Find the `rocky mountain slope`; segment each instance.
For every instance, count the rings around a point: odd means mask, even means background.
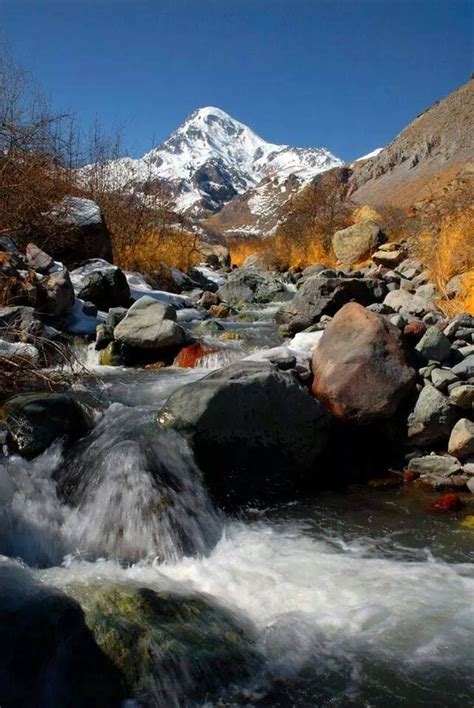
[[[353,165],[350,195],[353,200],[359,203],[368,203],[374,206],[388,204],[410,205],[428,198],[436,191],[447,190],[454,180],[460,180],[470,172],[469,165],[474,159],[474,79],[470,81],[420,114],[382,150],[372,158]]]
[[[195,111],[162,144],[139,159],[123,158],[111,162],[109,166],[111,183],[122,186],[131,183],[141,185],[148,190],[153,189],[153,184],[164,184],[175,202],[177,210],[189,216],[200,218],[218,211],[235,197],[259,186],[264,195],[267,184],[276,185],[281,193],[286,193],[286,184],[303,185],[320,172],[342,164],[340,160],[324,148],[297,148],[269,143],[260,138],[249,128],[218,108],[207,107]]]

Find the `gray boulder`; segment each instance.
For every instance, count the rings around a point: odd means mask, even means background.
[[[448,398],[430,384],[428,382],[421,391],[413,412],[409,418],[408,437],[411,443],[418,445],[434,445],[443,443],[448,439],[452,425],[456,417],[456,413]]]
[[[413,294],[404,289],[399,289],[390,291],[385,298],[384,303],[393,308],[396,312],[400,312],[418,317],[422,317],[431,311],[438,311],[433,302],[417,294]]]
[[[47,274],[54,262],[51,256],[50,256],[33,243],[27,243],[25,259],[28,267],[37,272],[43,274]]]
[[[387,285],[382,281],[377,279],[347,278],[331,278],[327,279],[321,276],[315,276],[308,279],[298,291],[293,299],[279,310],[276,317],[277,322],[285,325],[290,334],[294,334],[307,328],[319,321],[323,315],[334,316],[347,302],[354,301],[365,306],[382,301],[387,293]]]
[[[186,385],[171,395],[158,416],[162,426],[171,426],[182,432],[189,438],[211,494],[223,507],[287,497],[296,493],[304,481],[316,480],[321,471],[317,466],[317,460],[326,443],[330,418],[325,410],[291,374],[279,370],[270,364],[246,361],[233,364],[209,375],[197,382]]]
[[[267,272],[256,268],[250,268],[248,269],[240,269],[231,273],[226,283],[220,287],[217,292],[221,300],[232,305],[251,302],[258,303],[267,303],[282,297],[286,291],[282,282],[274,276]]]
[[[438,455],[432,454],[416,458],[412,458],[406,466],[409,470],[421,476],[430,475],[437,477],[448,477],[454,474],[459,474],[462,470],[460,462],[454,457],[450,455]]]
[[[116,340],[133,348],[155,350],[181,346],[187,341],[186,331],[176,323],[176,313],[173,307],[157,301],[149,296],[144,296],[138,300],[131,306],[126,315],[114,329],[114,336]]]
[[[474,377],[474,353],[465,358],[464,360],[457,364],[452,368],[453,373],[461,379],[468,379]]]
[[[352,265],[369,257],[386,241],[386,237],[378,224],[370,220],[367,220],[338,231],[334,235],[332,241],[333,249],[338,260],[343,264]]]
[[[126,278],[123,272],[120,268],[111,268],[104,271],[94,271],[86,278],[84,284],[79,293],[78,297],[86,301],[94,303],[101,311],[107,311],[111,308],[120,307],[129,307],[131,300],[131,292]]]

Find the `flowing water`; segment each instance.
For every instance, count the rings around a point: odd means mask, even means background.
[[[0,463],[0,555],[19,560],[30,569],[36,581],[60,588],[78,580],[119,580],[158,590],[205,594],[234,613],[251,627],[264,662],[253,677],[223,693],[221,702],[207,702],[206,706],[473,706],[474,644],[474,531],[460,527],[458,518],[427,515],[424,500],[402,490],[353,490],[342,493],[326,493],[313,500],[264,509],[248,509],[237,518],[225,517],[213,507],[186,443],[177,434],[156,430],[156,411],[172,391],[260,345],[271,346],[277,342],[269,308],[262,321],[241,327],[245,335],[193,370],[114,370],[95,367],[95,376],[82,378],[75,388],[95,404],[97,419],[93,432],[67,455],[57,443],[32,462],[13,456]],[[12,598],[18,586],[0,588],[0,603]]]

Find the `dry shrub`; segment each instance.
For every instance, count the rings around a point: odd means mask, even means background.
[[[124,270],[139,271],[146,274],[155,271],[161,271],[164,262],[168,267],[186,271],[200,260],[197,248],[197,237],[192,234],[178,230],[171,229],[164,235],[155,231],[145,232],[139,238],[127,243],[123,240],[114,243],[115,255],[115,260]]]
[[[451,316],[460,312],[468,312],[474,315],[474,210],[471,208],[443,218],[439,232],[432,233],[428,232],[423,233],[419,240],[418,254],[427,267],[431,279],[436,285],[443,296],[442,300],[437,303],[445,313]],[[454,276],[460,276],[461,291],[455,298],[449,298],[447,285]]]

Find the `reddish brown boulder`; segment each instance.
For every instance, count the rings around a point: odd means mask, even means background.
[[[391,417],[395,412],[403,398],[410,392],[415,382],[415,372],[408,364],[398,329],[381,316],[355,303],[347,303],[336,315],[327,327],[313,356],[313,393],[337,419],[360,424],[364,424]]]

